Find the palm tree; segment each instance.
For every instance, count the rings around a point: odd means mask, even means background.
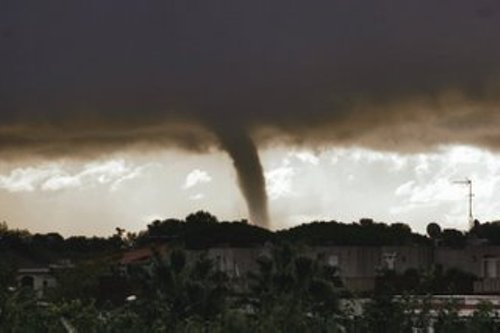
[[[328,331],[334,331],[338,328],[339,302],[339,295],[342,286],[335,269],[307,256],[298,256],[293,246],[286,244],[274,248],[269,255],[263,255],[258,260],[258,271],[250,275],[250,302],[255,311],[256,316],[261,319],[261,325],[272,325],[279,330],[289,332],[310,331],[312,327],[317,326],[320,331],[322,327]]]
[[[227,296],[229,292],[227,275],[215,270],[212,261],[205,256],[201,255],[194,260],[192,264],[188,263],[185,252],[181,250],[173,250],[166,259],[157,254],[150,268],[135,272],[135,280],[140,282],[140,289],[136,309],[140,312],[140,316],[151,322],[162,320],[170,330],[174,330],[177,324],[181,324],[189,318],[197,318],[201,320],[209,320],[221,314],[225,309]]]

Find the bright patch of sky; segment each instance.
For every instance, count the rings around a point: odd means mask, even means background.
[[[206,171],[198,169],[195,169],[190,172],[186,177],[183,187],[185,189],[189,189],[203,183],[207,183],[212,181],[211,177]]]
[[[32,192],[37,190],[42,191],[58,191],[66,189],[87,187],[102,184],[111,184],[111,189],[116,189],[119,184],[127,180],[139,177],[141,173],[141,169],[132,167],[123,160],[111,160],[107,161],[94,162],[83,165],[79,170],[72,172],[67,170],[64,165],[51,164],[34,167],[20,168],[16,168],[6,175],[0,175],[0,188],[12,192]]]
[[[285,198],[293,196],[292,184],[295,170],[285,162],[279,167],[266,172],[265,176],[266,180],[266,187],[268,195],[270,200],[273,201],[280,198]]]
[[[423,233],[428,222],[436,221],[444,227],[467,228],[467,186],[452,183],[469,177],[473,181],[475,217],[482,221],[498,220],[500,216],[500,156],[477,148],[460,146],[439,148],[429,153],[404,155],[353,148],[318,150],[276,148],[260,151],[265,172],[273,228],[277,229],[315,220],[356,221],[364,217],[371,217],[378,221],[407,223],[415,230]],[[10,226],[45,232],[55,230],[65,234],[111,234],[117,226],[133,231],[144,229],[149,217],[162,218],[181,218],[199,209],[208,210],[222,219],[234,220],[246,217],[246,207],[237,185],[237,178],[230,159],[223,153],[200,155],[174,152],[148,155],[120,155],[89,163],[59,161],[18,165],[0,164],[0,220],[6,220]]]
[[[293,153],[290,155],[298,159],[303,162],[312,164],[313,165],[317,165],[319,164],[319,160],[318,156],[317,156],[311,152],[305,151],[300,151],[302,152]]]
[[[402,154],[374,151],[358,148],[346,148],[325,150],[319,153],[308,152],[315,159],[303,158],[303,151],[291,152],[283,151],[282,164],[273,171],[277,173],[276,177],[268,177],[274,218],[280,227],[315,220],[329,220],[333,219],[345,222],[356,221],[364,217],[371,217],[379,221],[407,223],[420,232],[424,232],[427,224],[432,221],[437,221],[445,227],[467,228],[467,187],[453,183],[468,178],[473,180],[474,193],[475,217],[483,221],[499,219],[500,215],[500,156],[474,147],[455,146],[453,147],[441,147],[429,153],[415,154]],[[288,177],[278,177],[279,171]],[[273,159],[268,153],[266,161]],[[283,188],[287,191],[272,190]],[[279,198],[287,200],[275,200]]]
[[[198,193],[191,195],[189,198],[189,199],[194,201],[201,200],[205,198],[205,195],[202,193]]]

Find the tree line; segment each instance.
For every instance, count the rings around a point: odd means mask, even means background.
[[[56,253],[58,257],[62,254],[69,258],[93,257],[97,254],[117,252],[126,247],[141,246],[161,241],[179,244],[191,249],[202,249],[222,244],[242,247],[281,241],[311,245],[345,245],[368,246],[427,245],[433,244],[432,238],[438,237],[440,245],[460,248],[465,246],[470,238],[481,239],[492,245],[500,245],[500,222],[476,223],[472,229],[466,232],[454,229],[446,229],[431,237],[414,232],[407,224],[401,223],[388,224],[365,218],[357,222],[345,223],[334,221],[315,221],[275,232],[250,224],[246,220],[234,221],[220,221],[209,212],[199,211],[189,215],[184,219],[175,219],[155,220],[148,224],[145,230],[135,233],[116,227],[114,235],[105,237],[70,236],[66,238],[55,232],[43,234],[37,233],[33,234],[26,230],[10,229],[5,222],[0,223],[0,250],[11,250],[49,262]]]

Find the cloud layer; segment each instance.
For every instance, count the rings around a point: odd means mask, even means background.
[[[443,141],[464,141],[495,146],[499,138],[494,129],[498,122],[500,51],[500,3],[491,0],[467,1],[344,1],[340,0],[251,2],[243,1],[136,1],[104,2],[95,0],[78,3],[59,1],[41,4],[37,1],[4,1],[0,13],[1,51],[0,106],[1,110],[0,147],[4,150],[26,148],[50,152],[79,153],[78,147],[91,145],[96,149],[145,142],[149,145],[180,144],[183,148],[205,149],[210,136],[193,131],[193,125],[241,126],[242,130],[261,128],[261,139],[273,140],[280,132],[295,141],[323,140],[347,143],[354,141],[383,147],[406,143],[430,144]]]
[[[122,182],[136,178],[140,176],[142,171],[141,168],[133,168],[126,164],[124,160],[110,160],[105,162],[94,162],[84,165],[81,169],[74,172],[70,172],[63,166],[54,164],[23,168],[17,168],[13,170],[7,175],[0,175],[0,188],[12,192],[57,191],[68,189],[81,188],[98,185],[107,184],[111,186],[111,190],[117,189]]]

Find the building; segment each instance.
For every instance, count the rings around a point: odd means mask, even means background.
[[[500,293],[500,246],[477,245],[475,246],[466,246],[465,248],[459,249],[440,247],[435,248],[435,256],[434,260],[435,264],[440,265],[445,269],[458,269],[464,272],[474,275],[477,279],[474,283],[474,293],[479,294],[496,294]]]
[[[72,268],[73,266],[71,262],[67,260],[61,260],[56,263],[50,264],[31,262],[33,261],[23,261],[18,268],[16,278],[19,287],[30,288],[33,290],[38,298],[43,298],[48,290],[57,286],[57,272],[63,270]]]
[[[484,244],[468,245],[464,248],[454,248],[441,246],[421,245],[395,246],[316,246],[305,248],[300,254],[320,261],[325,265],[337,268],[337,273],[347,289],[356,292],[366,292],[374,289],[377,281],[383,271],[392,271],[400,275],[411,270],[418,272],[429,272],[437,266],[441,267],[442,271],[455,270],[468,274],[474,277],[473,293],[478,294],[500,294],[500,246],[491,246]],[[268,244],[249,247],[238,247],[226,245],[220,245],[202,250],[186,250],[186,260],[191,262],[204,255],[213,262],[215,268],[227,274],[232,281],[244,286],[248,284],[247,278],[250,272],[255,272],[259,269],[258,262],[259,258],[272,256],[273,245]],[[125,253],[120,262],[122,266],[148,266],[155,252],[163,256],[168,255],[169,251],[168,245],[158,249],[146,248],[131,250]]]
[[[376,280],[382,270],[391,270],[399,273],[403,273],[409,269],[426,270],[430,268],[433,263],[432,248],[421,246],[386,246],[382,247],[372,246],[326,246],[322,247],[314,247],[311,251],[317,259],[321,260],[327,265],[338,267],[339,276],[349,290],[356,291],[369,291],[374,289]]]

